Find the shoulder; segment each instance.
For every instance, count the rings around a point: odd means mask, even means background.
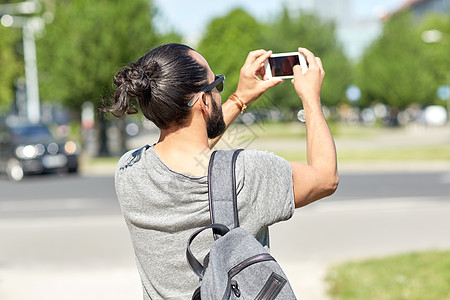
[[[289,219],[292,215],[294,210],[293,183],[292,170],[289,162],[283,158],[271,152],[251,150],[245,150],[239,155],[236,166],[236,174],[238,181],[237,185],[238,197],[238,205],[240,218],[244,227],[255,235],[261,234],[261,229],[280,221]]]
[[[254,150],[244,150],[238,156],[236,164],[236,170],[237,178],[241,178],[245,181],[250,182],[267,182],[271,184],[276,182],[280,183],[285,182],[292,181],[292,171],[290,163],[285,159],[271,152]]]
[[[120,171],[122,171],[132,166],[142,160],[143,153],[151,146],[147,145],[137,149],[131,150],[122,155],[122,156],[119,160],[116,167],[116,173]]]
[[[245,150],[240,153],[238,159],[238,163],[242,164],[246,167],[253,168],[263,168],[281,166],[290,168],[289,162],[285,159],[271,152],[255,150]]]

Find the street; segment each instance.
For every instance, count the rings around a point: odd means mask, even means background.
[[[88,177],[82,176],[60,176],[53,174],[48,174],[41,176],[29,176],[19,183],[9,182],[5,177],[1,177],[0,184],[1,195],[0,198],[0,218],[33,217],[31,218],[52,217],[80,216],[93,215],[115,215],[120,214],[120,209],[116,198],[113,179],[113,175],[105,176]]]
[[[141,299],[140,281],[135,268],[133,253],[126,226],[121,216],[115,196],[112,173],[98,176],[60,176],[56,175],[32,176],[19,183],[11,183],[4,178],[0,179],[0,298],[4,300],[98,299]],[[271,230],[272,253],[284,268],[297,294],[306,299],[325,299],[323,278],[329,265],[344,260],[430,249],[450,249],[450,172],[442,170],[423,172],[386,172],[364,173],[350,172],[341,174],[339,190],[333,196],[296,211],[293,218],[287,222],[275,225]]]
[[[0,218],[5,219],[30,217],[31,218],[77,216],[120,215],[120,209],[116,199],[112,175],[94,176],[90,177],[84,176],[60,176],[52,174],[41,176],[30,176],[20,183],[9,182],[5,177],[0,177]],[[426,197],[432,197],[450,200],[450,172],[439,171],[431,172],[399,172],[365,174],[353,173],[341,174],[339,187],[334,195],[319,203],[368,199],[395,198],[405,198],[406,202],[409,198]]]

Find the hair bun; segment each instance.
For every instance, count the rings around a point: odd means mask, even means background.
[[[144,69],[140,67],[135,67],[137,68],[130,68],[126,70],[125,69],[126,75],[126,80],[128,84],[128,88],[127,88],[129,96],[132,97],[136,97],[142,95],[143,93],[147,93],[150,88],[150,81]]]
[[[148,75],[146,71],[139,65],[135,66],[131,65],[118,73],[114,78],[114,84],[118,87],[122,87],[127,93],[131,97],[138,97],[145,93],[148,93],[150,89],[150,80]]]

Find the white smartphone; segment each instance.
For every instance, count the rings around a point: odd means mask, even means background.
[[[268,78],[276,77],[284,79],[293,78],[293,67],[299,64],[302,69],[302,73],[305,73],[308,69],[306,60],[303,54],[296,52],[288,52],[286,53],[281,53],[273,54],[264,62],[265,68],[265,72]]]

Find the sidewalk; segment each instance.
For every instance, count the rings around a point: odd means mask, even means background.
[[[2,239],[2,246],[0,250],[0,300],[76,300],[80,299],[89,300],[131,300],[142,299],[140,280],[134,261],[134,256],[127,228],[121,215],[114,216],[101,216],[28,219],[24,223],[22,219],[8,219],[0,220],[0,235]]]
[[[98,216],[71,218],[31,219],[26,222],[19,220],[0,220],[0,235],[2,239],[0,274],[0,300],[79,300],[126,300],[141,299],[142,292],[127,229],[121,216]],[[272,253],[283,267],[299,299],[318,300],[327,300],[324,277],[330,265],[346,260],[433,249],[450,249],[450,202],[429,198],[420,198],[407,201],[403,199],[378,199],[342,202],[325,201],[316,203],[297,211],[290,221],[274,225],[271,229]],[[13,245],[24,245],[19,254]]]
[[[75,217],[21,220],[0,220],[0,234],[2,241],[0,252],[0,300],[77,300],[81,298],[85,300],[133,300],[142,298],[141,286],[127,229],[122,216]],[[432,198],[400,199],[393,198],[343,202],[326,201],[315,203],[297,211],[290,221],[275,225],[271,230],[272,253],[284,268],[299,298],[310,300],[328,300],[324,278],[330,265],[345,260],[432,249],[450,249],[450,202]],[[337,148],[403,147],[423,143],[434,145],[450,143],[450,131],[447,127],[425,131],[418,129],[392,132],[372,139],[336,138]],[[339,164],[340,173],[427,171],[450,171],[450,161],[393,162],[347,162]],[[94,176],[114,176],[115,162],[83,164],[80,169],[81,175]],[[269,147],[305,147],[304,138],[297,141],[273,144]],[[142,136],[132,142],[134,147],[153,143],[156,136]],[[267,140],[256,141],[252,146],[262,149],[268,145]],[[24,250],[17,253],[11,245],[23,245]]]

